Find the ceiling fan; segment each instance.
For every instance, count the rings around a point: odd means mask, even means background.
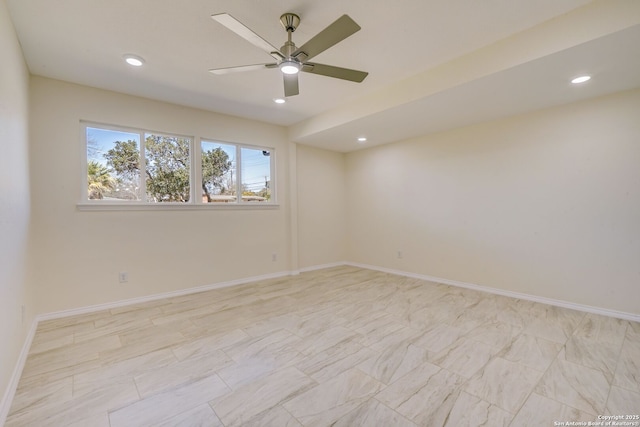
[[[284,92],[286,97],[299,95],[298,74],[301,71],[360,83],[368,76],[367,72],[321,64],[307,61],[353,34],[362,28],[347,15],[343,15],[300,47],[296,47],[292,40],[292,34],[300,24],[300,19],[298,15],[291,13],[284,13],[279,20],[287,32],[288,39],[279,50],[243,24],[227,13],[213,14],[212,18],[246,40],[270,54],[277,61],[272,63],[213,69],[209,70],[212,74],[223,74],[267,68],[279,68],[283,74],[284,80]]]

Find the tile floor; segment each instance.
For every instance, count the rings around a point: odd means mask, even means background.
[[[600,415],[640,414],[640,324],[622,320],[347,266],[276,279],[40,323],[5,426],[123,427],[142,426],[553,426],[555,421],[593,421]]]

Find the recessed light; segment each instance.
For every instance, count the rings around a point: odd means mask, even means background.
[[[357,139],[359,143],[363,143],[367,141],[367,138],[365,137],[361,137],[357,138]]]
[[[576,77],[570,81],[572,82],[570,83],[577,84],[583,83],[591,79],[591,76],[587,75],[583,75],[583,76]]]
[[[129,54],[125,54],[127,55],[123,55],[123,57],[126,63],[133,66],[138,67],[142,66],[145,62],[143,58],[135,55]]]
[[[273,101],[277,104],[283,104],[287,101],[285,99],[281,98],[275,98]]]

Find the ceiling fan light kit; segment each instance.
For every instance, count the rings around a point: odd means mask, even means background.
[[[212,18],[249,42],[265,51],[278,62],[214,69],[208,70],[214,74],[225,74],[267,68],[279,68],[283,75],[285,97],[299,95],[298,80],[299,71],[360,83],[368,76],[367,72],[308,62],[308,60],[324,51],[360,30],[360,26],[347,15],[343,15],[300,47],[296,46],[292,39],[292,34],[298,27],[300,23],[300,17],[292,13],[286,13],[280,16],[280,21],[287,33],[287,40],[279,50],[227,13],[213,14]]]
[[[296,74],[299,72],[301,67],[299,63],[295,61],[291,60],[285,60],[287,61],[282,61],[279,66],[280,70],[285,74],[290,74],[288,75]]]

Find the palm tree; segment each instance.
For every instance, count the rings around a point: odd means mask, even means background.
[[[111,175],[108,168],[96,161],[89,161],[87,165],[88,183],[88,195],[89,199],[104,199],[104,194],[112,191],[116,188],[117,180],[113,177]]]

